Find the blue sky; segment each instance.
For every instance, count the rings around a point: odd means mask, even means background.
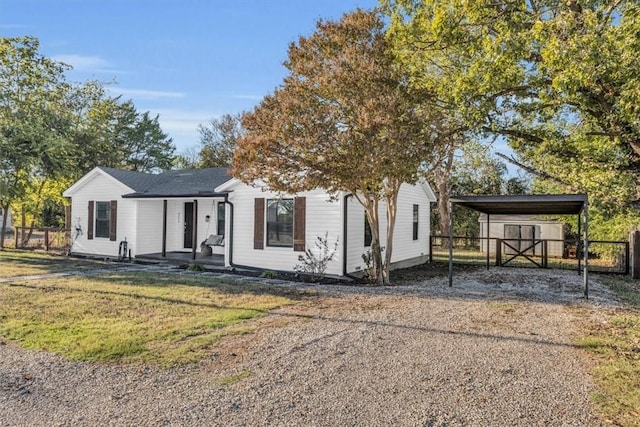
[[[311,35],[318,19],[338,19],[342,14],[358,7],[369,8],[377,6],[377,0],[0,0],[0,35],[7,37],[31,35],[40,39],[42,54],[70,64],[75,69],[67,75],[73,81],[97,80],[116,83],[108,85],[113,95],[122,94],[124,98],[133,100],[139,110],[159,114],[161,127],[173,138],[178,152],[198,145],[197,125],[223,114],[252,109],[262,98],[281,83],[286,71],[282,64],[286,58],[288,45],[302,35]]]

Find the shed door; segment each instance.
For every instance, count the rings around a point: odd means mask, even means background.
[[[505,246],[505,254],[510,255],[514,255],[527,248],[533,245],[536,236],[535,231],[535,226],[522,225],[504,224],[504,241],[511,246]],[[524,252],[529,255],[535,255],[535,247]]]
[[[504,240],[509,246],[505,245],[505,254],[509,255],[513,255],[520,251],[520,225],[504,224]]]
[[[535,226],[529,226],[522,225],[520,228],[520,235],[521,239],[520,246],[520,251],[533,245],[535,236]],[[535,255],[535,247],[526,251],[525,250],[525,254],[530,255]]]
[[[185,202],[184,207],[184,243],[183,247],[191,249],[193,248],[193,220],[194,202]]]

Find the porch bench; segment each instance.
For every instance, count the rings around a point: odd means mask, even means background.
[[[219,246],[224,247],[224,235],[210,235],[207,239],[202,242],[200,246],[201,248],[201,253],[206,256],[212,256],[212,246]]]

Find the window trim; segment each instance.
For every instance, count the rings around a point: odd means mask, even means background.
[[[371,247],[372,241],[372,232],[371,227],[367,218],[366,212],[365,211],[364,218],[364,247]]]
[[[109,239],[111,234],[111,202],[107,201],[95,201],[94,230],[93,238],[104,238]],[[100,218],[99,215],[100,206],[107,207],[104,211],[106,218]],[[106,222],[106,228],[104,227]]]
[[[419,205],[417,204],[413,204],[413,213],[412,230],[413,234],[412,236],[414,241],[418,240],[419,238]]]
[[[226,206],[224,202],[217,202],[216,221],[216,229],[217,235],[225,236],[226,224]],[[222,220],[220,214],[222,210]]]
[[[272,198],[265,200],[265,243],[267,247],[278,248],[294,248],[295,210],[295,198]],[[290,231],[286,233],[291,235],[291,239],[289,243],[274,243],[270,242],[270,234],[271,229],[270,225],[276,224],[277,228],[279,224],[290,224]],[[277,210],[280,204],[286,201],[291,203],[291,221],[278,221],[278,214]],[[276,221],[269,221],[269,211],[270,207],[274,202],[276,205]],[[276,232],[279,232],[276,228]]]

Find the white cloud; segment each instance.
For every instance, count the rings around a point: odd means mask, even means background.
[[[26,25],[18,24],[0,24],[0,29],[7,30],[12,30],[16,29],[20,30],[30,28]]]
[[[55,56],[52,58],[57,61],[63,62],[73,67],[74,71],[83,72],[92,72],[117,74],[121,74],[123,71],[115,70],[110,62],[104,59],[99,56],[93,55],[64,54]]]
[[[159,122],[163,131],[173,138],[179,152],[188,147],[194,146],[199,144],[198,125],[207,123],[212,117],[216,117],[216,114],[205,111],[182,110],[176,109],[156,109],[150,108],[150,113],[154,116],[159,113]]]
[[[134,89],[115,87],[108,87],[107,89],[112,95],[116,96],[120,95],[137,99],[141,99],[150,100],[164,98],[181,98],[185,97],[185,93],[181,92],[169,91],[149,90],[141,89]]]
[[[196,132],[199,124],[206,124],[214,115],[208,112],[171,109],[152,109],[153,114],[159,114],[161,122],[165,131],[174,130],[172,131],[187,132]]]

